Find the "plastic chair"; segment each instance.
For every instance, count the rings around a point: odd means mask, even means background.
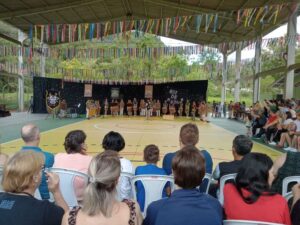
[[[123,200],[120,193],[120,186],[122,182],[126,182],[126,183],[128,182],[130,186],[131,189],[131,181],[134,175],[134,174],[126,172],[121,172],[118,184],[116,188],[117,190],[117,199],[118,201],[122,201]],[[131,195],[132,195],[132,191],[131,190]],[[132,199],[133,196],[131,196]]]
[[[257,221],[243,220],[224,220],[223,223],[223,225],[284,225],[282,224],[275,223],[265,222]]]
[[[235,173],[231,174],[229,174],[225,175],[220,178],[220,185],[219,192],[220,190],[219,195],[219,201],[222,206],[223,206],[224,202],[224,187],[227,181],[231,180],[235,180],[237,174]]]
[[[3,167],[0,167],[0,192],[4,192],[2,185],[3,171]]]
[[[201,187],[202,185],[206,185],[205,189],[203,187],[203,191],[205,190],[205,193],[208,194],[209,189],[212,178],[212,174],[206,173],[205,174],[205,175],[203,179],[202,178],[202,182],[199,188],[202,190]]]
[[[134,199],[137,200],[136,197],[137,196],[135,182],[139,181],[143,184],[145,191],[145,199],[143,216],[145,217],[146,216],[147,208],[149,204],[162,198],[163,190],[168,181],[170,183],[171,191],[172,192],[175,188],[173,176],[159,175],[137,175],[132,178],[132,182],[131,182],[133,193]]]
[[[291,191],[288,192],[288,188],[289,184],[294,182],[299,183],[300,183],[300,176],[290,176],[285,178],[284,178],[282,182],[282,196],[287,200],[289,200],[293,196]]]
[[[49,168],[49,172],[52,172],[58,174],[60,179],[59,186],[64,199],[70,208],[75,207],[73,206],[78,206],[78,202],[76,196],[74,188],[74,182],[75,178],[79,177],[82,178],[86,185],[88,183],[88,179],[89,179],[88,175],[77,171],[70,170],[59,168]]]

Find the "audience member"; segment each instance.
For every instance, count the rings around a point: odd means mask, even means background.
[[[292,176],[300,175],[300,152],[288,152],[284,154],[283,154],[276,159],[273,166],[273,170],[272,170],[275,177],[275,179],[272,185],[272,190],[280,194],[282,193],[282,182],[285,177]]]
[[[90,177],[90,181],[84,193],[83,206],[82,207],[75,207],[69,212],[64,215],[62,225],[74,225],[99,224],[122,225],[140,225],[142,222],[142,218],[138,204],[133,201],[125,199],[121,202],[116,201],[116,187],[120,175],[121,167],[119,158],[117,153],[113,151],[106,151],[97,155],[93,158],[89,167],[88,174]]]
[[[273,193],[270,189],[270,186],[274,178],[272,171],[272,160],[267,155],[260,153],[250,153],[243,157],[242,162],[236,177],[235,184],[229,183],[224,186],[224,209],[227,219],[240,220],[250,220],[267,222],[291,225],[289,210],[286,200],[281,195]]]
[[[86,138],[86,134],[81,130],[73,130],[66,135],[64,145],[66,153],[59,153],[55,155],[55,161],[53,167],[60,168],[68,169],[78,171],[86,174],[92,157],[87,155],[87,146],[85,143]],[[74,185],[75,191],[78,201],[81,201],[83,196],[83,192],[85,188],[85,184],[83,180],[78,177],[75,181]]]
[[[222,224],[222,208],[219,202],[214,198],[206,194],[200,192],[196,187],[200,185],[205,174],[205,162],[204,158],[197,148],[191,145],[189,145],[177,152],[172,161],[172,167],[175,184],[180,188],[173,192],[170,198],[165,198],[157,201],[150,204],[147,210],[147,215],[144,221],[143,225],[155,225],[170,224],[174,225],[191,224],[220,225]]]
[[[236,173],[240,167],[242,163],[242,159],[246,154],[250,153],[253,146],[253,143],[250,138],[244,135],[239,135],[234,138],[232,146],[232,153],[234,160],[229,162],[222,162],[217,165],[213,173],[213,177],[215,180],[219,180],[222,176],[229,174]]]
[[[46,172],[48,188],[53,194],[56,205],[48,201],[37,200],[34,196],[34,194],[40,183],[44,167],[44,154],[37,152],[29,150],[18,152],[9,159],[4,169],[2,184],[5,192],[0,193],[0,225],[31,225],[35,224],[42,225],[60,225],[61,223],[64,212],[68,210],[68,207],[63,198],[59,189],[59,179],[58,175]]]
[[[138,166],[135,171],[135,175],[143,175],[147,174],[156,175],[166,175],[166,173],[164,169],[160,168],[156,165],[159,160],[159,148],[155,145],[149,145],[145,147],[144,152],[144,161],[148,164],[143,166]],[[136,184],[137,194],[137,200],[140,206],[142,212],[143,210],[144,212],[145,192],[143,185],[139,180]],[[166,191],[165,191],[162,197],[167,197]]]
[[[185,148],[183,147],[190,145],[195,147],[199,140],[199,132],[198,128],[195,124],[191,123],[187,123],[181,127],[179,138],[180,145],[180,149]],[[163,169],[166,171],[167,175],[173,174],[172,173],[172,160],[177,152],[170,152],[172,153],[168,153],[164,156],[163,163]],[[212,172],[213,163],[210,153],[205,150],[201,150],[200,152],[202,153],[205,159],[205,165],[206,173],[207,173],[211,174]],[[207,186],[208,181],[204,181],[200,188],[202,190],[200,191],[205,191]]]
[[[36,125],[32,124],[28,124],[24,126],[23,126],[21,130],[21,136],[25,144],[22,148],[21,150],[23,151],[30,150],[43,153],[45,158],[45,168],[49,168],[53,166],[54,160],[54,155],[48,152],[43,151],[39,146],[40,140],[40,133],[39,129]],[[43,173],[42,181],[40,186],[39,189],[42,199],[49,199],[50,197],[48,189],[46,179],[46,177]]]
[[[292,207],[291,216],[292,224],[295,225],[300,225],[300,185],[299,183],[295,185],[294,185],[292,189],[293,195],[293,203]]]
[[[110,150],[114,151],[119,152],[123,150],[125,146],[125,141],[123,137],[119,133],[112,131],[105,135],[105,136],[102,142],[102,147],[103,145],[104,150]],[[120,177],[120,188],[118,191],[118,195],[121,199],[119,200],[126,199],[130,199],[133,197],[131,187],[130,180],[126,177]],[[127,159],[120,156],[121,168],[121,172],[124,172],[134,174],[134,168],[130,160]]]

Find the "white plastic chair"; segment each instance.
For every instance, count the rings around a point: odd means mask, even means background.
[[[77,171],[70,170],[59,168],[49,168],[49,172],[52,172],[58,174],[60,179],[59,186],[64,199],[70,208],[75,207],[73,206],[78,206],[78,202],[76,196],[74,188],[74,180],[79,177],[82,178],[86,185],[88,182],[88,175]]]
[[[207,180],[207,182],[208,180],[206,189],[205,193],[208,194],[209,189],[212,178],[212,174],[206,173],[205,174],[205,175],[203,179],[202,180],[202,184],[204,180]],[[201,183],[200,187],[202,185]]]
[[[243,220],[224,220],[223,223],[223,225],[284,225],[282,224],[275,223],[265,222],[257,221]]]
[[[0,167],[0,192],[4,192],[2,185],[3,171],[3,167]]]
[[[126,172],[121,172],[118,184],[116,188],[117,190],[117,199],[118,201],[122,201],[123,200],[120,193],[120,188],[121,182],[126,182],[128,181],[131,189],[131,181],[134,175],[134,174]],[[132,195],[132,191],[131,190],[131,195]],[[131,196],[132,199],[133,196]]]
[[[291,176],[284,178],[282,182],[282,196],[287,200],[289,200],[293,196],[291,191],[288,191],[288,185],[293,182],[295,182],[300,183],[300,176]]]
[[[223,206],[224,202],[224,187],[227,181],[230,180],[235,180],[237,174],[235,173],[231,174],[229,174],[225,175],[220,178],[219,196],[219,201],[222,206]]]
[[[149,204],[162,198],[163,190],[168,181],[170,184],[171,192],[175,189],[174,180],[173,176],[159,175],[137,175],[132,178],[132,182],[131,182],[134,198],[136,201],[137,199],[137,193],[135,184],[138,180],[139,181],[141,182],[144,188],[145,192],[145,196],[144,211],[143,216],[145,217],[146,216],[147,208]]]

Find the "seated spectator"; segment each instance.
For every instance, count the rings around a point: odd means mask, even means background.
[[[105,135],[105,136],[102,142],[102,147],[103,145],[104,150],[110,150],[114,151],[119,152],[123,150],[125,146],[125,141],[123,137],[119,133],[112,131]],[[118,190],[118,195],[120,198],[119,200],[127,199],[131,199],[133,197],[131,187],[130,181],[128,178],[124,177],[120,177],[119,184],[120,182],[120,190]],[[121,172],[125,172],[129,173],[134,174],[134,168],[130,160],[127,159],[120,156],[121,168]]]
[[[270,106],[270,109],[269,116],[266,123],[265,124],[260,130],[258,134],[253,137],[258,138],[260,138],[264,133],[265,135],[265,139],[266,143],[269,143],[271,138],[271,134],[274,133],[275,133],[276,128],[279,121],[279,116],[278,118],[277,112],[278,110],[276,106]]]
[[[285,132],[281,134],[279,143],[275,146],[277,147],[282,148],[286,151],[296,151],[295,146],[295,142],[294,138],[297,128],[296,124],[293,122],[289,124],[287,128],[287,132]],[[285,145],[289,145],[288,146],[284,148]]]
[[[196,146],[199,140],[199,132],[198,128],[195,124],[191,123],[187,123],[181,127],[180,132],[179,140],[181,149],[189,145]],[[164,156],[163,163],[163,169],[166,171],[167,175],[173,174],[172,173],[172,160],[177,152],[170,152],[172,153],[168,153]],[[211,174],[212,172],[213,163],[210,153],[205,150],[201,150],[200,152],[202,153],[205,159],[205,165],[206,173],[207,173]],[[203,193],[205,191],[208,183],[206,179],[200,187],[200,189]]]
[[[249,153],[242,159],[242,163],[236,177],[235,184],[229,183],[224,186],[224,210],[226,215],[226,219],[231,220],[250,220],[275,223],[291,225],[289,210],[286,200],[281,195],[273,193],[270,189],[270,186],[274,178],[272,172],[272,160],[267,155],[260,153]]]
[[[246,154],[250,153],[253,146],[253,143],[250,138],[244,135],[239,135],[234,138],[232,145],[232,153],[234,160],[229,162],[222,162],[217,165],[213,173],[213,177],[214,179],[219,181],[219,179],[223,176],[228,174],[237,173],[242,163],[242,159]]]
[[[275,177],[275,179],[272,185],[272,190],[280,194],[282,193],[282,183],[283,179],[289,176],[299,176],[300,174],[300,152],[288,152],[284,154],[283,154],[276,159],[274,163],[273,168],[272,170]]]
[[[78,171],[86,174],[92,157],[87,155],[87,147],[85,143],[86,138],[86,134],[81,130],[73,130],[66,135],[64,145],[66,153],[60,153],[56,154],[54,163],[53,167],[66,169]],[[79,177],[75,179],[74,187],[78,202],[81,201],[83,196],[83,192],[85,188],[85,184],[83,180]]]
[[[63,217],[64,211],[68,211],[68,207],[65,202],[59,189],[59,177],[55,174],[46,172],[48,188],[53,194],[56,205],[48,201],[44,201],[34,198],[35,192],[39,186],[41,181],[44,168],[44,154],[28,150],[18,152],[9,159],[4,169],[2,184],[5,192],[0,193],[0,225],[34,225],[32,224],[40,225],[60,225]]]
[[[257,103],[254,107],[251,113],[252,119],[253,117],[252,132],[252,136],[255,136],[257,131],[257,129],[262,129],[262,128],[265,124],[267,120],[266,115],[265,117],[263,109],[259,103]]]
[[[156,165],[159,160],[159,150],[157,146],[155,145],[149,145],[145,147],[144,152],[144,161],[148,164],[144,166],[138,166],[135,171],[135,175],[144,175],[148,174],[155,175],[166,175],[166,171]],[[137,200],[140,206],[142,212],[143,210],[144,212],[145,192],[144,188],[141,182],[140,181],[136,183],[137,193]],[[167,197],[166,191],[165,191],[162,197]]]
[[[21,130],[21,136],[25,144],[22,148],[21,151],[32,150],[34,151],[43,153],[45,158],[45,168],[50,168],[53,166],[54,162],[54,155],[51,153],[44,151],[39,147],[40,139],[40,131],[38,127],[36,125],[32,124],[28,124],[24,126],[23,126]],[[46,180],[46,177],[43,173],[42,181],[40,185],[39,189],[42,199],[49,199],[50,197]]]
[[[189,145],[178,151],[172,161],[172,168],[174,176],[174,180],[179,189],[175,190],[169,198],[165,198],[151,203],[147,209],[147,214],[143,224],[146,225],[173,225],[194,224],[217,225],[222,225],[222,208],[218,200],[204,193],[201,193],[196,187],[200,185],[205,173],[205,162],[204,158],[197,148],[191,145]]]
[[[292,189],[293,195],[293,201],[291,215],[292,224],[295,225],[300,225],[300,185],[299,183],[295,185],[294,185]]]
[[[277,124],[277,128],[275,132],[271,143],[268,144],[272,145],[275,145],[280,141],[281,135],[282,134],[286,132],[288,132],[288,128],[292,122],[293,122],[291,113],[288,111],[284,113],[281,119],[281,122]]]
[[[117,153],[113,151],[106,151],[97,155],[93,158],[89,167],[88,174],[90,177],[90,181],[84,193],[83,203],[82,207],[75,207],[69,212],[65,214],[61,225],[71,225],[104,224],[123,225],[127,224],[132,225],[140,225],[142,222],[142,218],[138,204],[131,200],[126,199],[119,203],[116,199],[116,188],[120,175],[121,167],[119,158]]]

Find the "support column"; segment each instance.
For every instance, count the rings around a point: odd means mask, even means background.
[[[262,40],[260,36],[259,40],[258,38],[255,45],[255,68],[253,82],[253,103],[254,103],[260,100],[260,77],[257,77],[256,75],[261,72],[261,44]]]
[[[239,45],[236,51],[236,65],[235,63],[236,73],[235,83],[234,96],[235,102],[240,102],[240,82],[241,66],[241,45]]]
[[[297,25],[297,12],[298,6],[297,4],[297,9],[293,11],[295,12],[290,16],[288,23],[288,30],[287,34],[288,40],[288,50],[287,67],[288,67],[293,64],[295,64],[295,51],[296,45]],[[294,93],[294,70],[290,71],[288,71],[285,80],[285,98],[292,98]]]
[[[41,42],[40,46],[41,50],[40,59],[40,75],[41,77],[45,77],[45,64],[46,60],[45,53],[45,48],[48,46],[42,42]]]
[[[23,111],[24,109],[24,85],[23,68],[23,57],[22,48],[19,49],[18,58],[18,95],[18,107],[19,111]],[[25,39],[26,38],[24,33],[20,30],[18,30],[18,42],[19,40],[22,44]]]
[[[222,84],[221,101],[222,105],[224,105],[224,103],[226,100],[226,90],[227,74],[227,53],[223,53],[223,60],[222,77]]]

